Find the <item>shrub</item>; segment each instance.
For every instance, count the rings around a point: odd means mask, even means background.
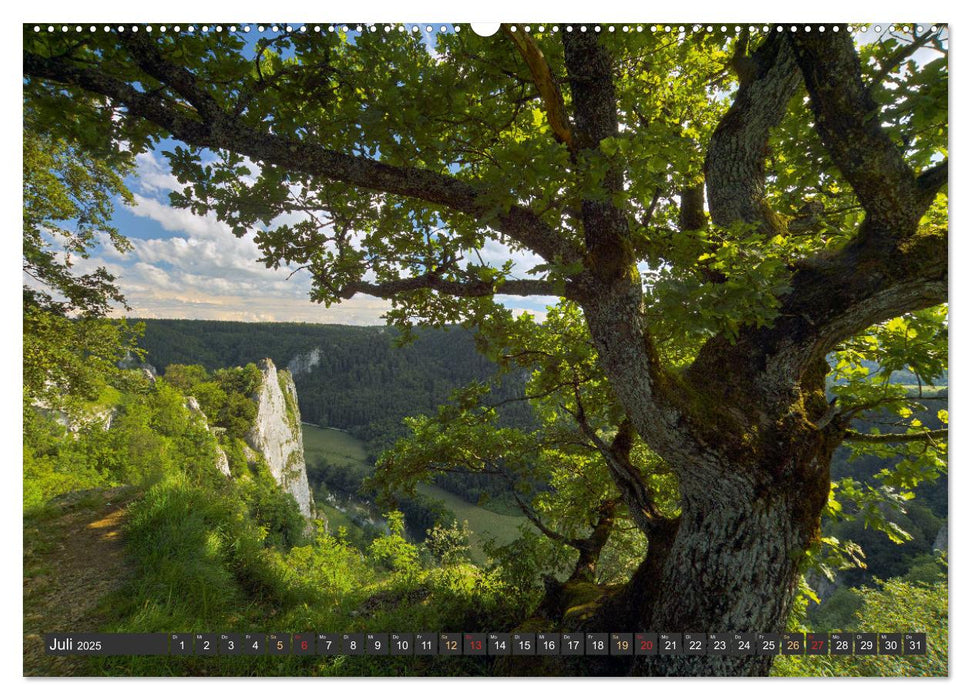
[[[909,583],[899,578],[877,583],[877,588],[862,588],[857,592],[863,597],[863,604],[847,631],[880,632],[924,632],[927,636],[927,655],[831,656],[777,656],[771,673],[780,676],[948,676],[948,589],[945,580],[931,585]]]

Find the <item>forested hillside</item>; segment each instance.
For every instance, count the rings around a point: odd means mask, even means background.
[[[147,352],[146,361],[162,371],[170,364],[200,364],[209,370],[247,364],[269,356],[277,366],[302,365],[293,372],[304,422],[347,430],[379,449],[403,434],[402,418],[435,410],[454,390],[472,381],[487,381],[495,375],[497,367],[476,350],[472,333],[460,328],[415,330],[413,341],[400,345],[401,333],[391,328],[289,323],[256,323],[147,319],[141,345]],[[497,395],[499,401],[522,393],[513,377]],[[505,410],[512,420],[526,420],[526,414],[512,405]],[[308,367],[307,358],[312,352],[316,362]]]
[[[354,467],[327,453],[308,453],[308,467],[314,488],[343,499],[373,501],[376,494],[363,488],[365,479],[374,473],[374,462],[394,440],[408,434],[402,420],[410,416],[435,414],[452,392],[470,382],[485,381],[495,376],[498,368],[476,349],[472,333],[460,328],[418,330],[412,343],[400,344],[400,333],[392,328],[286,323],[254,323],[172,320],[144,320],[146,331],[140,345],[148,351],[147,360],[162,368],[174,363],[202,364],[211,370],[265,356],[295,368],[301,414],[306,422],[346,430],[363,442],[367,457]],[[834,607],[844,605],[840,615],[852,613],[841,592],[851,586],[874,585],[874,581],[909,574],[934,580],[943,572],[934,550],[935,541],[947,522],[947,474],[918,483],[913,498],[898,508],[882,506],[884,521],[872,522],[864,515],[823,520],[824,535],[860,545],[865,553],[858,566],[840,572],[835,586],[815,577],[825,606],[810,605],[810,615],[823,623],[830,619]],[[932,431],[943,427],[938,412],[947,408],[947,373],[933,379],[936,385],[920,387],[918,378],[909,370],[894,370],[887,385],[895,391],[922,396],[903,417],[893,412],[876,413],[855,426],[859,432],[885,431],[915,418]],[[854,450],[849,443],[835,451],[832,466],[832,481],[858,484],[860,489],[880,489],[883,476],[908,463],[894,446],[879,452]],[[453,470],[434,475],[437,485],[473,504],[479,503],[500,513],[519,513],[506,483],[474,470]],[[395,499],[409,517],[410,530],[419,540],[435,518],[426,499]],[[514,402],[503,407],[507,425],[532,425],[536,422],[525,405]],[[494,404],[524,392],[508,381],[483,399]],[[834,397],[848,384],[838,376],[829,393]],[[878,365],[868,361],[861,364],[870,375],[879,371]]]
[[[403,421],[410,416],[433,415],[459,389],[473,383],[491,383],[489,402],[501,404],[500,421],[503,425],[530,426],[536,420],[523,400],[525,375],[521,370],[503,373],[477,349],[473,333],[462,328],[416,329],[408,342],[394,328],[292,323],[257,323],[148,319],[137,321],[146,327],[140,345],[146,352],[146,361],[162,372],[173,366],[186,367],[201,365],[210,371],[271,358],[280,367],[290,367],[295,381],[302,420],[313,425],[342,429],[361,441],[366,450],[369,473],[381,452],[409,433]],[[478,474],[455,471],[435,476],[437,484],[471,503],[488,502],[488,507],[506,513],[513,508],[507,483]],[[307,460],[311,478],[327,492],[354,499],[359,496],[365,473],[316,455]]]

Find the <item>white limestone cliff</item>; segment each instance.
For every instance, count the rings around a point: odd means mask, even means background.
[[[278,372],[272,361],[266,358],[258,364],[264,378],[255,397],[257,404],[257,414],[252,427],[246,436],[246,441],[251,448],[262,454],[273,477],[284,490],[293,495],[303,515],[309,519],[314,517],[314,505],[309,485],[304,458],[301,424],[296,391],[291,374],[286,371]]]
[[[309,374],[313,368],[319,365],[321,358],[321,347],[316,347],[306,353],[296,355],[290,361],[287,366],[288,371],[295,377],[302,374]]]
[[[184,406],[192,413],[199,417],[207,431],[212,432],[209,426],[208,419],[199,404],[196,398],[192,396],[187,396]],[[231,474],[227,456],[225,452],[220,446],[216,445],[216,465],[220,472],[226,476],[231,478]]]

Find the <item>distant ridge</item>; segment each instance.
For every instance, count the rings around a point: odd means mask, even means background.
[[[373,445],[384,445],[403,433],[403,417],[436,411],[456,389],[473,381],[488,381],[496,375],[497,367],[476,350],[473,333],[457,326],[440,329],[415,329],[413,341],[400,346],[400,332],[386,326],[354,326],[327,324],[179,320],[171,319],[134,319],[146,324],[141,346],[147,351],[147,361],[163,372],[169,364],[201,364],[208,370],[249,364],[269,357],[277,367],[291,367],[297,389],[302,419],[310,424],[346,430]],[[522,392],[521,380],[502,388],[496,399],[505,399]],[[513,416],[519,407],[514,405],[509,413]]]

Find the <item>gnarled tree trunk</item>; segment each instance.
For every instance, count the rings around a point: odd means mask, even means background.
[[[605,600],[601,610],[589,623],[590,631],[711,632],[779,633],[785,629],[806,554],[819,535],[820,518],[830,492],[830,459],[841,438],[841,427],[827,422],[830,409],[823,392],[824,366],[817,364],[814,371],[803,372],[803,385],[788,393],[798,400],[775,407],[737,398],[732,411],[762,415],[761,424],[750,427],[759,440],[736,430],[707,434],[707,448],[702,457],[678,463],[682,509],[678,518],[658,522],[651,534],[647,556],[621,595]],[[768,656],[661,655],[609,664],[609,672],[655,675],[767,675],[773,658]],[[707,382],[709,390],[744,383],[736,374],[727,371]]]
[[[732,469],[707,474],[711,489],[684,495],[679,527],[665,559],[657,585],[661,593],[654,596],[651,606],[642,612],[641,627],[655,631],[740,632],[783,632],[790,612],[804,556],[817,532],[820,513],[829,491],[829,454],[820,454],[804,467],[816,481],[798,486],[776,479],[767,471],[758,476],[725,477]],[[650,657],[633,671],[659,675],[767,675],[772,658],[763,656],[663,656]]]

